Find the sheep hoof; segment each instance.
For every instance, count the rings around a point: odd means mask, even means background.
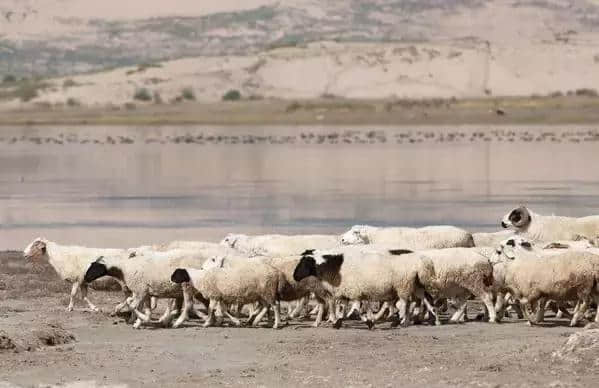
[[[369,330],[372,330],[375,325],[373,321],[369,320],[366,321],[366,325],[367,325]]]
[[[342,327],[343,321],[342,319],[337,319],[333,325],[334,328],[338,330],[339,329]]]

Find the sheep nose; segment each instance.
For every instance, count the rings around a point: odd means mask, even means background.
[[[503,228],[508,228],[508,225],[503,221],[502,220],[501,225]]]

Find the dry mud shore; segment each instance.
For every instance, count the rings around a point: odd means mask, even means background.
[[[66,313],[67,288],[46,264],[24,264],[20,253],[0,253],[0,387],[54,385],[77,387],[126,386],[137,387],[256,386],[294,386],[515,387],[575,387],[594,386],[599,380],[595,349],[572,362],[553,357],[552,353],[563,346],[572,333],[592,333],[582,328],[569,328],[566,321],[548,317],[545,327],[529,327],[522,321],[512,320],[496,325],[477,322],[440,326],[416,325],[406,329],[391,329],[389,323],[380,323],[371,331],[358,321],[347,321],[340,331],[327,326],[316,329],[310,327],[310,321],[293,321],[283,329],[219,327],[205,329],[195,320],[180,329],[164,329],[156,327],[134,330],[121,319],[83,311],[82,304],[74,313]],[[91,296],[107,312],[120,296],[117,292],[92,291]]]

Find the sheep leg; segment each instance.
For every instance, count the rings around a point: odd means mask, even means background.
[[[144,295],[140,298],[143,303],[144,307],[144,313],[143,313],[138,310],[139,306],[139,304],[138,304],[134,307],[132,306],[133,311],[138,318],[139,319],[140,319],[145,323],[150,322],[151,320],[151,313],[149,310],[149,302],[147,294],[141,294]]]
[[[488,322],[492,323],[496,323],[497,321],[495,306],[493,302],[492,294],[485,292],[479,296],[480,298],[483,302],[487,310],[489,317]]]
[[[360,317],[361,321],[366,323],[367,326],[370,331],[374,326],[373,317],[372,307],[370,302],[365,302],[366,308],[366,314],[364,315],[361,314]]]
[[[235,326],[241,326],[241,321],[236,317],[229,312],[227,308],[222,308],[222,310],[226,316],[228,318],[232,321]],[[221,302],[218,303],[221,304]]]
[[[211,299],[209,303],[208,310],[208,314],[206,319],[203,325],[203,327],[208,327],[214,324],[214,316],[215,304],[219,302],[216,301]]]
[[[88,285],[83,283],[80,286],[81,294],[82,298],[88,305],[89,309],[93,312],[97,312],[101,311],[91,302],[87,295],[88,291]]]
[[[263,306],[262,308],[254,320],[252,324],[252,326],[257,327],[260,322],[266,314],[268,312],[269,308],[268,306]]]
[[[430,314],[434,317],[435,321],[435,325],[439,326],[440,325],[441,325],[437,311],[436,307],[433,306],[428,299],[427,295],[424,290],[425,289],[418,289],[416,290],[415,291],[415,295],[422,300],[422,301],[425,305],[429,313]]]
[[[381,319],[385,313],[388,309],[391,311],[391,306],[388,301],[385,301],[377,313],[373,318],[375,322]]]
[[[295,309],[287,316],[291,319],[295,318],[299,315],[301,311],[303,311],[306,305],[307,305],[308,299],[307,297],[303,297],[298,300]]]
[[[136,294],[133,294],[130,301],[128,298],[127,302],[133,313],[132,312],[132,317],[137,317],[133,325],[133,328],[138,329],[140,328],[142,324],[142,320],[138,314],[142,314],[137,311],[138,306],[144,301],[146,295],[140,296]]]
[[[457,309],[452,316],[449,321],[452,323],[459,323],[461,318],[465,313],[466,308],[467,304],[467,300],[464,298],[458,298],[457,301],[456,306],[457,304]]]
[[[169,327],[168,326],[174,313],[176,313],[176,307],[175,305],[176,301],[174,300],[170,300],[167,304],[165,311],[161,317],[159,318],[158,323],[159,323],[165,327]],[[150,304],[151,306],[151,301]]]
[[[324,303],[320,302],[319,301],[317,307],[318,309],[315,320],[312,326],[314,327],[318,327],[322,321],[323,316],[324,312]]]
[[[359,301],[354,301],[352,302],[349,310],[345,316],[346,318],[350,318],[354,312],[358,312],[359,315],[362,315],[360,314],[361,306],[361,302]]]
[[[409,301],[403,298],[401,298],[397,301],[396,306],[398,311],[399,321],[402,327],[406,328],[410,325],[410,321],[411,321],[410,317],[409,310],[410,303],[407,302]]]
[[[578,323],[579,320],[583,317],[585,312],[586,312],[588,305],[587,300],[583,299],[580,303],[579,305],[579,309],[575,312],[570,323],[570,327],[575,327]]]
[[[73,283],[71,291],[70,296],[69,304],[66,310],[69,312],[72,312],[74,307],[74,300],[80,287],[80,283],[78,282],[74,282],[76,283]]]
[[[544,321],[545,310],[546,306],[546,299],[544,298],[540,298],[537,304],[537,308],[535,318],[536,323],[540,323]]]
[[[278,329],[280,325],[281,320],[280,315],[281,317],[280,308],[280,303],[279,301],[275,301],[272,305],[274,312],[274,320],[273,329]]]

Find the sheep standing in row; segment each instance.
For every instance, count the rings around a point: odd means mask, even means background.
[[[377,227],[361,225],[357,225],[352,227],[349,231],[343,234],[341,240],[342,244],[369,244],[388,245],[412,250],[431,249],[436,249],[456,247],[470,247],[474,246],[472,235],[468,232],[462,229],[452,226],[431,226],[419,228],[397,227]]]
[[[522,206],[514,209],[504,216],[501,223],[502,227],[514,229],[518,234],[532,241],[550,242],[560,240],[575,240],[581,236],[593,241],[599,236],[599,216],[591,216],[578,218],[555,216],[545,216],[537,214]]]
[[[113,256],[118,260],[122,261],[127,260],[129,255],[125,250],[119,249],[112,249],[90,248],[78,246],[71,246],[61,245],[43,238],[37,238],[25,248],[24,253],[25,260],[46,260],[55,270],[62,279],[72,283],[69,304],[66,311],[72,311],[74,307],[74,301],[77,293],[80,293],[82,298],[88,305],[89,309],[95,312],[100,311],[91,301],[87,296],[88,290],[88,282],[84,281],[85,274],[90,264],[99,256]],[[127,299],[130,294],[122,281],[116,278]]]
[[[280,325],[280,296],[286,293],[289,286],[284,274],[272,266],[258,260],[226,268],[195,269],[191,268],[178,268],[172,272],[171,281],[175,284],[183,286],[185,305],[179,321],[185,319],[185,312],[192,306],[194,294],[200,294],[209,300],[208,315],[204,324],[206,328],[214,323],[214,313],[217,308],[225,305],[259,303],[262,307],[255,316],[251,316],[248,322],[256,326],[267,312],[269,308],[273,308],[275,321],[273,326],[276,330]],[[234,324],[239,326],[241,322],[230,314],[226,308],[222,310]]]
[[[142,314],[139,310],[140,306],[149,304],[149,297],[168,299],[184,299],[180,285],[170,282],[170,274],[177,268],[181,266],[195,267],[200,268],[204,259],[186,255],[177,257],[157,259],[150,256],[134,257],[124,261],[112,256],[101,257],[89,265],[85,273],[84,281],[88,283],[104,276],[110,276],[125,284],[132,294],[132,298],[128,303],[137,317],[133,327],[137,329],[144,323],[150,322],[150,310],[147,306]],[[159,319],[159,323],[168,324],[172,316],[172,305],[168,303],[166,313]],[[208,301],[203,300],[206,306]]]
[[[493,270],[494,286],[499,294],[510,292],[522,305],[534,305],[538,301],[545,298],[561,302],[573,301],[581,303],[571,320],[570,325],[575,326],[583,315],[590,301],[599,302],[599,256],[592,253],[578,250],[569,250],[565,252],[549,256],[543,256],[528,253],[533,248],[528,244],[504,244],[498,250],[492,260]],[[537,319],[533,318],[531,314],[527,314],[530,324],[537,324]],[[499,310],[501,311],[503,299],[498,296]],[[594,321],[599,322],[599,310]],[[525,307],[524,311],[529,312]]]
[[[263,256],[278,257],[295,255],[299,255],[307,249],[327,249],[339,246],[339,236],[333,235],[269,235],[251,236],[240,234],[228,234],[221,242],[222,245],[238,250],[238,251],[251,257],[256,256]]]
[[[328,299],[329,310],[334,312],[334,304],[336,300],[348,301],[352,300],[367,301],[398,301],[399,319],[404,326],[409,325],[408,308],[410,299],[415,296],[424,300],[424,290],[419,283],[419,273],[424,273],[432,270],[432,263],[417,256],[393,257],[389,255],[385,256],[373,253],[369,253],[359,258],[351,257],[345,258],[343,254],[324,254],[318,251],[313,251],[303,256],[294,272],[294,279],[298,281],[311,276],[317,277],[321,281],[323,288],[331,295]],[[362,317],[370,329],[373,325],[372,316]],[[337,318],[334,327],[339,328],[344,320],[342,316]]]
[[[438,299],[452,298],[458,301],[458,310],[449,320],[454,323],[459,322],[465,312],[467,300],[472,296],[479,298],[484,303],[489,315],[489,322],[497,322],[495,311],[493,283],[493,267],[489,260],[494,253],[494,249],[490,248],[474,247],[476,248],[451,248],[420,251],[412,255],[421,256],[431,261],[433,265],[433,271],[428,271],[419,275],[419,280],[429,294]],[[436,324],[440,324],[436,308],[431,311],[435,317]]]

